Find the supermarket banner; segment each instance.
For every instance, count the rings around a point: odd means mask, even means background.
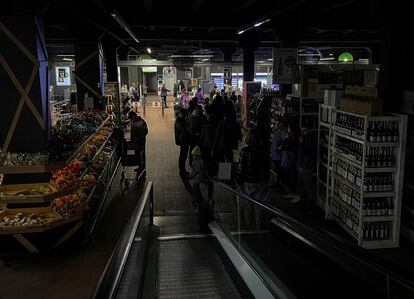
[[[295,66],[297,63],[297,48],[274,48],[273,67],[273,82],[276,83],[289,84],[293,83]]]

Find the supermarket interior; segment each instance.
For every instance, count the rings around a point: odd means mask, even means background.
[[[409,4],[400,0],[391,4],[365,0],[299,0],[285,1],[245,0],[186,0],[171,2],[148,0],[25,1],[17,0],[1,4],[0,14],[0,299],[93,298],[335,298],[414,299],[414,84],[410,70],[413,66]]]

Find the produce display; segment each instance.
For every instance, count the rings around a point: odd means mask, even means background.
[[[9,214],[3,215],[0,221],[0,228],[15,227],[13,228],[32,226],[38,226],[47,225],[51,223],[60,219],[59,215],[51,213],[45,212],[44,213],[40,212],[34,213],[19,212],[15,214]]]
[[[54,172],[53,171],[52,177],[50,181],[50,184],[59,190],[63,190],[74,186],[78,184],[79,182],[79,178],[82,168],[83,163],[79,162],[78,160],[74,160],[67,166]]]
[[[30,188],[25,188],[26,186],[30,186],[32,185],[26,184],[28,185],[14,185],[8,186],[6,185],[2,187],[0,187],[0,198],[2,197],[19,196],[31,196],[44,195],[52,193],[56,191],[57,190],[51,189],[49,185],[42,184],[38,185],[35,185]]]
[[[44,165],[48,164],[48,154],[46,153],[36,153],[32,154],[28,153],[18,153],[0,152],[0,166],[10,166],[8,167],[17,166],[33,166]]]
[[[63,161],[69,158],[74,151],[88,138],[92,135],[107,117],[106,112],[87,111],[74,113],[70,118],[58,121],[55,127],[53,127],[51,140],[49,142],[49,157],[52,162]]]

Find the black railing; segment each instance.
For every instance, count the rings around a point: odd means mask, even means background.
[[[410,280],[403,277],[390,269],[388,269],[367,257],[365,252],[354,244],[338,236],[308,224],[305,224],[288,215],[284,212],[265,202],[259,201],[223,183],[213,180],[214,184],[253,204],[262,208],[270,215],[272,223],[284,231],[305,243],[312,248],[355,274],[363,280],[369,280],[369,274],[372,281],[367,282],[378,285],[378,277],[386,286],[385,292],[387,298],[414,298],[414,283]],[[404,294],[409,294],[413,297],[396,297],[395,292],[400,291],[402,286],[404,289]],[[393,284],[398,284],[395,286],[392,288]]]
[[[116,245],[100,279],[92,298],[114,298],[122,276],[128,257],[132,245],[134,241],[144,213],[145,207],[149,208],[149,223],[151,227],[153,224],[153,182],[148,182],[138,204],[132,214],[123,232]],[[137,283],[142,283],[144,272],[138,273],[139,278]],[[144,271],[146,267],[142,267],[142,269],[137,269],[137,271]]]

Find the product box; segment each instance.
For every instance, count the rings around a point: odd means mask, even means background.
[[[292,95],[298,97],[302,96],[301,95],[302,90],[301,85],[302,84],[292,84]]]
[[[383,104],[382,100],[377,98],[373,101],[369,102],[357,101],[352,101],[345,99],[347,98],[342,98],[340,101],[340,109],[343,110],[355,113],[363,114],[371,116],[379,116],[383,114]]]
[[[344,94],[344,91],[342,90],[337,90],[325,89],[324,92],[324,104],[329,106],[338,107],[339,107],[341,99]]]

